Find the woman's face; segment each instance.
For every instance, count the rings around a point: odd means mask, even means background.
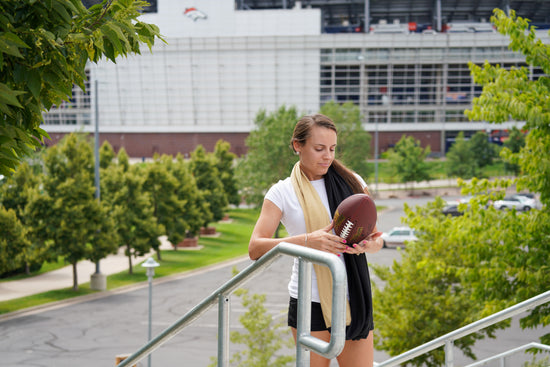
[[[294,148],[299,154],[302,171],[305,173],[309,180],[317,180],[322,178],[327,172],[335,157],[335,150],[337,142],[337,136],[336,132],[328,128],[315,126],[311,130],[311,134],[303,146],[296,142],[294,144]]]

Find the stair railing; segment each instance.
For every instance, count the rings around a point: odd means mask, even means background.
[[[342,351],[345,341],[345,309],[347,282],[346,268],[339,258],[333,254],[284,242],[278,245],[240,272],[141,348],[120,363],[119,367],[130,366],[140,361],[179,333],[189,324],[213,306],[218,302],[218,367],[229,366],[229,296],[240,285],[267,267],[277,258],[282,255],[286,255],[299,258],[298,318],[296,352],[296,366],[304,367],[310,365],[310,350],[328,358],[334,358]],[[311,336],[311,299],[312,263],[326,265],[330,270],[333,278],[332,303],[332,326],[330,343]]]
[[[506,357],[527,349],[534,348],[542,349],[543,350],[550,351],[550,346],[540,343],[532,342],[516,348],[510,350],[476,362],[464,367],[475,367],[482,366],[495,360],[499,360],[499,365],[502,367],[506,366],[505,359]]]
[[[385,361],[381,363],[376,363],[375,367],[390,367],[399,365],[419,356],[429,352],[441,346],[445,346],[445,367],[454,367],[453,342],[456,340],[504,320],[534,308],[540,305],[550,302],[550,291],[541,294],[526,300],[499,312],[465,326],[417,347]]]

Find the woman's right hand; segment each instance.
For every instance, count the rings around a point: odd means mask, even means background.
[[[339,255],[347,249],[346,240],[334,234],[332,230],[334,225],[332,221],[327,227],[323,228],[307,234],[307,246],[315,249],[335,254]]]

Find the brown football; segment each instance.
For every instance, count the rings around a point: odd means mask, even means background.
[[[334,230],[336,234],[342,238],[346,239],[346,243],[350,245],[358,243],[369,236],[373,231],[375,227],[377,219],[377,210],[374,202],[367,194],[354,194],[343,200],[338,206],[334,216]]]

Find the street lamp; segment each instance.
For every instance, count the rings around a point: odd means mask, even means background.
[[[160,264],[155,261],[151,256],[141,266],[146,268],[146,274],[148,278],[149,288],[149,295],[148,300],[149,304],[148,323],[148,341],[150,341],[152,336],[152,281],[155,272],[154,268],[159,266]],[[148,356],[148,367],[151,367],[151,353]]]
[[[95,80],[94,90],[95,108],[95,114],[94,118],[95,122],[94,139],[95,139],[94,146],[94,156],[95,154],[94,170],[95,196],[99,203],[100,199],[100,184],[99,161],[99,115],[98,88],[98,80]],[[94,290],[98,290],[102,291],[106,290],[106,275],[101,273],[100,268],[100,260],[97,260],[95,264],[96,266],[95,273],[91,274],[90,288]]]

